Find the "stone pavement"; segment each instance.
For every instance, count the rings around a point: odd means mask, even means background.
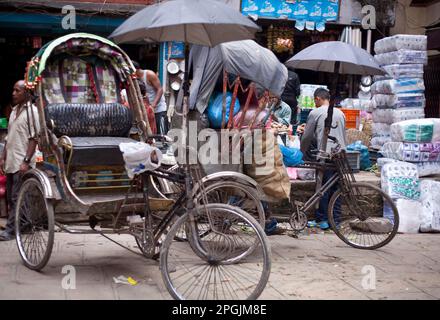
[[[387,247],[374,251],[362,251],[348,247],[332,233],[303,235],[296,239],[286,235],[269,237],[272,250],[272,270],[269,283],[262,295],[262,299],[290,300],[295,299],[440,299],[440,235],[419,234],[415,235],[398,235]],[[161,279],[158,263],[136,255],[97,235],[70,235],[56,232],[54,249],[50,261],[42,272],[35,272],[24,267],[18,254],[15,241],[0,242],[0,299],[170,299]],[[61,284],[66,274],[62,274],[62,268],[67,265],[75,266],[76,273],[76,290],[64,290]],[[139,281],[138,285],[115,284],[112,278],[120,275],[130,276]],[[129,236],[112,236],[136,250],[134,239]],[[377,281],[366,282],[365,277],[375,276]],[[375,289],[368,288],[362,283],[373,283]]]

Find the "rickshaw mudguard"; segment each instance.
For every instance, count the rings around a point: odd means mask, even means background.
[[[30,170],[25,173],[22,179],[24,181],[28,179],[33,178],[37,179],[40,183],[43,192],[46,199],[50,199],[59,200],[61,199],[61,196],[55,186],[55,189],[54,187],[54,183],[51,183],[51,180],[46,173],[42,170],[36,168]]]
[[[201,181],[195,184],[193,190],[194,193],[198,191],[200,183],[204,184],[216,181],[226,180],[229,181],[233,180],[234,181],[239,182],[252,187],[256,189],[258,194],[262,197],[265,197],[265,194],[263,190],[254,179],[242,173],[231,171],[220,171],[222,172],[217,172],[206,176],[201,179]]]

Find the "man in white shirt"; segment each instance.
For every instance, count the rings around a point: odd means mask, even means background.
[[[4,231],[0,233],[0,241],[5,241],[14,239],[15,229],[15,208],[21,184],[21,178],[23,174],[35,166],[35,152],[37,144],[37,136],[40,128],[37,108],[31,104],[29,93],[26,89],[24,81],[20,80],[14,86],[12,96],[13,107],[8,126],[8,133],[4,150],[0,158],[0,174],[7,174],[7,193],[9,208],[8,220]]]

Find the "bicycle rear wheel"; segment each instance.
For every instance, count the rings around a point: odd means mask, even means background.
[[[331,227],[339,238],[349,245],[359,249],[367,249],[371,250],[379,248],[389,243],[397,234],[399,222],[399,217],[397,209],[391,198],[379,188],[367,183],[353,182],[351,185],[351,190],[349,194],[344,194],[340,189],[335,193],[330,200],[328,211],[328,216]]]
[[[160,266],[162,277],[171,296],[176,299],[207,300],[234,300],[255,299],[259,297],[268,282],[271,267],[270,250],[266,237],[262,228],[254,218],[240,208],[228,205],[211,203],[206,205],[206,210],[202,207],[181,217],[173,226],[167,236],[162,248],[160,259]],[[189,226],[193,218],[197,220],[209,221],[211,231],[205,237],[201,238],[198,232],[188,232],[188,241],[176,241],[176,234],[190,230]],[[248,252],[251,246],[253,251]],[[193,230],[197,230],[195,225]]]

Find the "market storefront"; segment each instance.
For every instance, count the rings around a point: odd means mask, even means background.
[[[46,43],[64,34],[76,32],[84,32],[96,34],[106,37],[125,20],[125,17],[98,15],[82,12],[75,15],[75,29],[64,29],[62,22],[65,17],[60,10],[52,9],[45,12],[31,10],[31,12],[26,12],[23,10],[6,10],[6,8],[0,8],[5,11],[0,11],[0,67],[4,74],[0,79],[0,99],[1,117],[8,117],[10,110],[10,101],[13,84],[24,76],[27,61]],[[127,44],[121,46],[133,60],[138,60],[143,68],[147,68],[153,70],[157,70],[159,55],[159,46],[156,44]]]
[[[329,41],[343,41],[365,49],[371,53],[374,42],[378,39],[385,30],[367,30],[362,28],[362,8],[360,4],[351,0],[271,0],[267,1],[259,0],[242,0],[241,5],[241,11],[252,18],[263,30],[257,34],[257,43],[273,51],[282,63],[302,50],[314,44]],[[331,93],[336,105],[340,106],[342,101],[348,98],[358,100],[371,98],[368,85],[372,82],[359,76],[347,75],[339,75],[336,91]],[[317,86],[323,86],[329,89],[335,88],[333,75],[328,73],[297,69],[296,72],[304,89],[304,95],[310,95]],[[304,101],[311,97],[300,97],[299,107],[303,109],[314,107]],[[382,17],[379,23],[383,28],[386,19]],[[360,126],[358,121],[356,127]]]

